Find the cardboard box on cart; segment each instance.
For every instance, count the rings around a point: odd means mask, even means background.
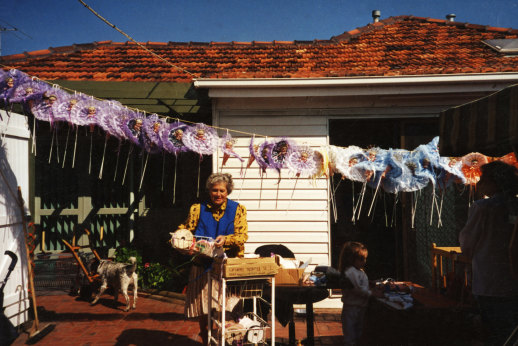
[[[259,276],[265,276],[274,275],[278,272],[278,267],[274,259],[274,258],[215,258],[212,268],[213,274],[219,276],[221,273],[224,278],[246,277]]]
[[[279,256],[275,256],[276,263],[280,266],[277,273],[275,276],[275,285],[293,285],[297,286],[302,285],[303,276],[305,268],[298,268],[302,265],[302,261],[291,258],[284,258],[283,261],[288,261],[294,263],[297,268],[284,268],[281,264],[281,260]]]

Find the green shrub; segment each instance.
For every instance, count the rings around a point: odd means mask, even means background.
[[[166,289],[166,284],[173,279],[173,275],[169,268],[159,263],[146,263],[142,271],[144,282],[144,288],[162,289]]]

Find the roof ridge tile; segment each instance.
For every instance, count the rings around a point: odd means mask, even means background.
[[[159,42],[147,41],[146,44],[146,46],[165,46],[168,44],[165,42]]]
[[[75,43],[73,44],[74,50],[83,50],[95,48],[96,44],[94,43],[87,43],[77,44]]]
[[[53,47],[48,48],[50,49],[55,53],[68,53],[73,52],[75,51],[75,47],[72,45],[67,46]]]
[[[212,41],[208,44],[210,44],[210,46],[225,46],[232,45],[232,42],[218,42]]]
[[[252,45],[270,45],[273,43],[270,41],[254,41],[256,40],[252,41]]]
[[[28,56],[33,57],[39,57],[48,56],[52,54],[52,51],[49,49],[41,49],[43,50],[38,50],[29,52],[25,52]]]
[[[190,41],[189,44],[189,46],[209,46],[210,44],[211,43],[205,42],[200,42],[194,41]]]
[[[294,41],[286,41],[274,40],[272,43],[275,45],[293,45],[294,43]]]

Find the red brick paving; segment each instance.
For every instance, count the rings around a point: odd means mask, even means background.
[[[144,293],[139,298],[136,309],[126,313],[122,311],[124,306],[121,295],[116,306],[107,294],[94,307],[85,301],[64,293],[59,295],[40,295],[37,299],[41,330],[46,324],[55,324],[55,329],[41,339],[36,345],[116,345],[120,346],[135,345],[141,346],[150,345],[157,346],[166,345],[189,346],[201,345],[197,322],[183,319],[183,300],[153,296]],[[418,308],[405,311],[393,311],[377,304],[371,304],[368,310],[363,338],[359,345],[433,345],[464,345],[468,346],[481,345],[481,327],[476,322],[476,316],[469,311]],[[316,309],[315,314],[315,346],[341,345],[342,341],[340,309]],[[303,315],[296,315],[295,320],[296,339],[300,340],[306,337],[306,322]],[[285,346],[288,342],[288,329],[276,322],[276,344]],[[12,345],[25,345],[29,336],[24,332]]]
[[[124,306],[121,295],[116,306],[107,294],[94,306],[83,300],[63,293],[58,295],[41,295],[37,297],[38,312],[40,321],[40,331],[48,324],[56,325],[54,329],[40,340],[36,345],[79,345],[83,346],[94,345],[152,345],[157,346],[162,345],[193,346],[202,344],[198,334],[198,322],[184,319],[183,310],[183,301],[172,299],[165,301],[154,299],[148,295],[140,296],[137,305],[137,309],[126,313],[122,311]],[[315,316],[315,345],[336,345],[341,343],[341,323],[339,317],[340,310],[324,311],[325,318],[317,312]],[[288,327],[284,328],[277,321],[276,326],[276,344],[288,343]],[[303,339],[306,335],[306,322],[300,317],[296,317],[296,339]],[[25,345],[28,339],[28,333],[22,333],[12,345]]]

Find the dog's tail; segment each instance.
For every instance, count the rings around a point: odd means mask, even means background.
[[[129,257],[130,265],[126,266],[128,275],[130,275],[134,272],[136,271],[137,263],[136,257]]]

